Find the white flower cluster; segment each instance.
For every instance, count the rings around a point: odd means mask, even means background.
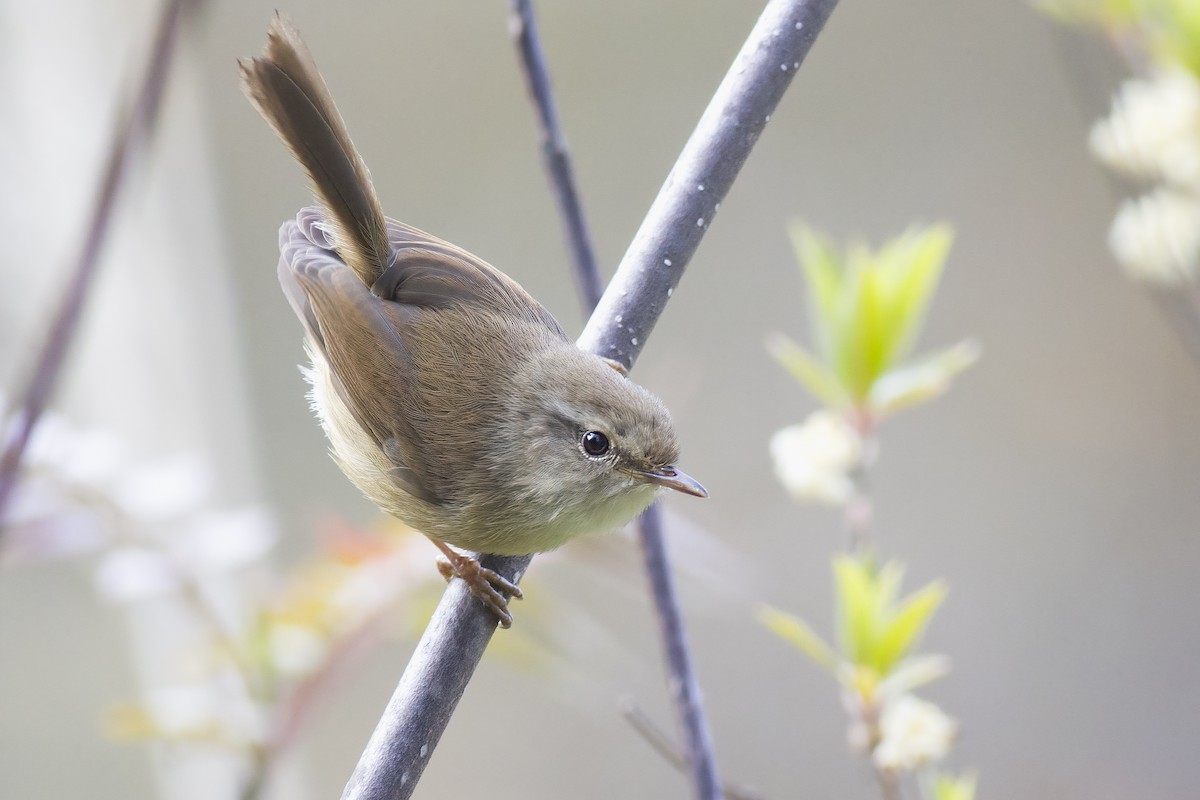
[[[1089,144],[1094,155],[1114,170],[1138,180],[1164,182],[1170,185],[1192,187],[1200,183],[1200,82],[1189,72],[1177,69],[1156,71],[1147,78],[1127,80],[1113,101],[1111,113],[1092,128]]]
[[[777,432],[772,438],[769,446],[778,479],[795,499],[803,501],[812,501],[836,505],[844,504],[853,494],[854,487],[850,472],[859,465],[863,452],[863,443],[858,433],[841,414],[830,410],[820,410],[813,413],[801,424],[789,426]]]
[[[138,732],[164,737],[197,737],[228,742],[259,742],[264,728],[261,711],[231,666],[197,655],[211,651],[214,628],[224,637],[237,630],[243,609],[236,586],[245,568],[263,564],[277,537],[275,515],[264,505],[222,508],[214,497],[215,477],[209,462],[199,454],[187,453],[160,459],[137,459],[122,439],[111,432],[79,427],[49,410],[40,417],[22,460],[20,476],[6,520],[6,534],[0,562],[13,563],[82,556],[95,556],[94,583],[102,597],[125,606],[131,625],[133,657],[142,667],[141,703],[126,709],[125,719],[139,718]],[[0,395],[0,442],[13,434],[15,415],[6,411]]]
[[[1175,286],[1192,279],[1200,268],[1200,82],[1194,74],[1177,68],[1156,71],[1146,78],[1127,81],[1114,99],[1110,115],[1093,126],[1089,143],[1095,156],[1114,170],[1129,177],[1157,185],[1147,195],[1124,202],[1110,231],[1109,244],[1116,258],[1132,278],[1163,286]]]
[[[1164,186],[1147,195],[1125,201],[1111,227],[1109,237],[1110,248],[1130,277],[1165,286],[1176,286],[1193,278],[1200,263],[1200,196]]]
[[[934,704],[910,694],[903,694],[886,704],[879,722],[880,740],[873,752],[873,760],[880,769],[907,772],[939,762],[947,756],[957,733],[956,723]]]
[[[101,552],[96,581],[104,594],[114,600],[133,600],[176,588],[175,573],[183,566],[196,573],[225,573],[261,560],[278,537],[273,514],[262,504],[220,509],[212,497],[215,481],[210,464],[198,454],[189,453],[151,460],[134,460],[123,439],[108,431],[81,429],[54,412],[44,412],[35,428],[22,462],[22,472],[7,521],[11,531],[2,558],[7,561],[24,561]],[[0,395],[0,435],[9,430]]]

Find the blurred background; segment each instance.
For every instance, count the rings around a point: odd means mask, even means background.
[[[1200,375],[1152,298],[1120,274],[1104,244],[1120,196],[1086,151],[1087,132],[1124,70],[1100,42],[1056,28],[1024,4],[913,0],[901,3],[843,3],[835,12],[729,196],[637,366],[636,378],[664,398],[679,424],[685,467],[711,490],[708,501],[668,498],[669,542],[682,565],[681,591],[722,773],[774,797],[877,797],[872,773],[846,750],[845,715],[830,679],[752,618],[760,600],[801,615],[832,636],[829,554],[843,543],[838,513],[794,504],[775,479],[766,445],[774,431],[803,418],[815,405],[765,352],[768,333],[807,337],[806,299],[785,226],[793,218],[878,243],[916,222],[949,221],[957,236],[920,348],[975,337],[984,355],[945,398],[885,424],[872,484],[880,550],[908,562],[911,586],[944,576],[951,593],[927,635],[925,649],[950,655],[954,672],[928,692],[962,727],[954,763],[980,768],[981,797],[1194,797],[1194,746],[1200,735],[1200,584]],[[387,213],[455,242],[509,272],[575,333],[583,327],[556,214],[538,158],[533,118],[507,30],[507,4],[211,1],[184,36],[149,159],[133,172],[54,408],[76,425],[110,432],[143,462],[204,471],[205,496],[223,507],[255,509],[254,536],[279,538],[272,555],[239,577],[241,591],[310,556],[331,519],[372,526],[379,515],[336,470],[303,395],[301,331],[276,284],[277,228],[309,199],[298,167],[239,92],[235,58],[259,52],[273,8],[286,12],[306,37],[373,175]],[[618,540],[574,544],[530,573],[529,628],[556,630],[547,658],[524,659],[518,638],[483,663],[426,773],[418,797],[653,798],[689,796],[685,780],[621,719],[617,699],[630,695],[665,728],[672,728],[655,622],[633,545]],[[159,4],[138,0],[0,2],[0,81],[10,92],[0,118],[0,207],[6,256],[0,263],[0,388],[10,396],[23,380],[79,240],[117,106],[142,64]],[[111,739],[104,714],[141,691],[158,657],[130,644],[171,618],[97,599],[94,557],[13,562],[0,575],[0,797],[225,797],[212,783],[155,778],[179,753]],[[540,25],[586,211],[608,277],[762,6],[758,3],[670,2],[540,3]],[[309,716],[274,786],[279,797],[330,797],[339,794],[416,640],[402,634],[357,661]],[[415,543],[411,571],[434,578],[434,548]],[[169,482],[144,490],[157,500],[181,489]],[[214,767],[188,760],[189,776]]]

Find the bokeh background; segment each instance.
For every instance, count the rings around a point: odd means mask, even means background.
[[[829,678],[754,622],[753,606],[764,599],[831,631],[830,553],[842,543],[837,513],[794,505],[774,479],[765,445],[775,429],[800,420],[813,404],[765,353],[768,332],[806,335],[805,296],[784,227],[793,218],[877,242],[918,221],[950,221],[958,235],[922,344],[977,338],[984,355],[944,399],[887,423],[872,483],[882,550],[907,561],[912,585],[945,576],[952,590],[925,643],[953,657],[953,673],[928,693],[963,726],[954,764],[980,768],[982,798],[1195,797],[1200,719],[1200,587],[1200,377],[1154,301],[1120,274],[1103,244],[1119,196],[1085,151],[1086,133],[1122,71],[1101,45],[1056,29],[1021,2],[845,2],[838,8],[726,201],[635,372],[674,410],[689,470],[711,489],[708,501],[667,500],[675,531],[697,527],[718,540],[729,581],[684,579],[681,589],[723,774],[776,797],[876,797],[872,775],[846,751],[844,714]],[[387,213],[452,240],[508,271],[576,333],[582,324],[502,3],[211,1],[184,41],[150,160],[133,175],[57,405],[78,422],[115,429],[149,456],[200,449],[218,466],[220,496],[233,503],[265,498],[282,518],[281,564],[312,550],[316,521],[335,515],[365,523],[377,514],[334,468],[302,394],[300,330],[275,283],[277,226],[308,200],[298,168],[237,90],[235,58],[258,52],[276,5],[303,30],[373,174]],[[547,671],[496,658],[484,662],[426,773],[419,797],[658,798],[687,796],[686,782],[620,719],[616,699],[630,694],[664,725],[670,724],[655,624],[634,558],[598,569],[578,555],[546,571],[538,590],[571,610],[572,659]],[[78,239],[122,85],[141,65],[157,4],[139,0],[0,2],[0,83],[10,91],[0,115],[0,198],[5,256],[0,262],[0,385],[10,392],[24,372]],[[555,88],[599,253],[609,274],[760,8],[756,2],[542,3],[538,9]],[[138,691],[122,611],[97,600],[85,562],[59,560],[0,571],[0,797],[159,797],[148,749],[103,738],[102,709]],[[404,637],[368,657],[320,708],[296,747],[285,797],[338,795],[413,645]]]

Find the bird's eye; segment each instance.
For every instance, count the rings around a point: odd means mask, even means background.
[[[590,456],[597,457],[605,455],[610,450],[610,443],[608,437],[604,434],[598,431],[585,431],[582,437],[582,445],[585,452]]]

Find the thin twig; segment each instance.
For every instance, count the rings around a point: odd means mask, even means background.
[[[337,679],[356,657],[381,635],[380,629],[395,609],[386,605],[376,610],[352,630],[335,642],[318,668],[290,689],[275,715],[270,736],[259,749],[251,774],[244,785],[240,800],[256,800],[267,795],[274,770],[281,759],[292,747],[297,736],[303,731],[305,721],[314,711],[322,695],[327,694]]]
[[[875,545],[872,538],[873,504],[869,484],[870,469],[876,453],[875,421],[869,411],[864,410],[854,415],[852,421],[860,441],[860,456],[849,475],[853,487],[844,507],[843,519],[847,535],[847,551],[851,556],[862,557],[874,551]],[[881,792],[882,800],[901,800],[900,776],[894,771],[874,764],[873,755],[880,742],[879,729],[880,708],[875,702],[869,702],[863,710],[859,721],[871,731],[871,745],[866,755],[868,762],[873,770]]]
[[[1097,108],[1108,103],[1110,93],[1098,75],[1093,61],[1090,70],[1084,58],[1076,57],[1083,52],[1077,45],[1081,40],[1076,34],[1060,25],[1053,25],[1051,29],[1062,69],[1068,80],[1076,106],[1084,120],[1090,122]],[[1200,296],[1194,281],[1177,287],[1164,287],[1146,284],[1136,279],[1130,279],[1143,284],[1178,339],[1185,353],[1196,368],[1200,370]],[[1110,32],[1106,37],[1118,55],[1135,75],[1145,75],[1150,67],[1144,46],[1134,38],[1122,37]],[[1106,168],[1102,173],[1114,197],[1119,200],[1128,195],[1132,187]]]
[[[603,288],[593,245],[573,175],[573,170],[556,108],[545,57],[542,48],[531,0],[511,0],[510,31],[516,44],[532,101],[538,113],[539,133],[542,158],[561,215],[572,256],[575,277],[585,314],[591,314],[599,301]]]
[[[638,523],[639,539],[659,623],[670,679],[668,684],[685,737],[685,770],[692,779],[697,796],[703,798],[719,796],[719,780],[709,727],[700,698],[699,681],[694,670],[661,529],[661,518],[658,507],[648,508]],[[576,276],[586,314],[593,312],[600,297],[601,281],[594,252],[573,178],[571,165],[557,113],[531,0],[511,0],[510,27],[538,116],[543,160],[571,246]]]
[[[1146,287],[1149,293],[1174,334],[1177,336],[1185,353],[1196,368],[1200,370],[1200,304],[1196,301],[1197,289],[1194,284],[1189,283],[1181,287],[1166,288],[1154,286]]]
[[[880,788],[882,800],[902,800],[902,791],[899,776],[895,771],[884,768],[876,767],[876,775]]]
[[[655,503],[638,518],[638,531],[645,568],[655,605],[669,673],[668,688],[684,733],[684,754],[696,796],[702,800],[722,797],[722,789],[713,754],[711,735],[703,710],[699,685],[688,646],[663,534],[659,504]]]
[[[133,157],[143,155],[156,119],[184,12],[190,10],[199,0],[165,0],[156,31],[153,46],[134,102],[121,117],[115,131],[83,243],[70,279],[38,355],[29,384],[21,396],[20,412],[15,417],[12,430],[0,456],[0,519],[15,486],[21,460],[36,425],[50,398],[78,324],[84,304],[96,274],[101,250],[109,229],[118,194]]]
[[[622,702],[621,713],[642,738],[669,763],[682,772],[687,772],[690,768],[688,761],[680,749],[637,703],[630,699]],[[723,793],[728,800],[763,800],[763,796],[755,789],[726,782],[723,787]]]
[[[682,152],[580,338],[579,347],[632,366],[711,221],[714,214],[792,78],[836,4],[836,0],[771,0],[725,77]],[[473,597],[462,581],[451,581],[343,793],[343,800],[403,800],[410,797],[496,627],[496,618]],[[526,571],[532,557],[482,557],[484,565],[515,581]]]
[[[874,431],[875,425],[869,410],[856,413],[851,421],[859,438],[860,448],[859,458],[848,473],[852,491],[843,508],[843,523],[847,536],[847,551],[852,555],[864,553],[872,549],[871,527],[873,519],[873,503],[870,492],[869,469],[873,461],[877,444]]]

